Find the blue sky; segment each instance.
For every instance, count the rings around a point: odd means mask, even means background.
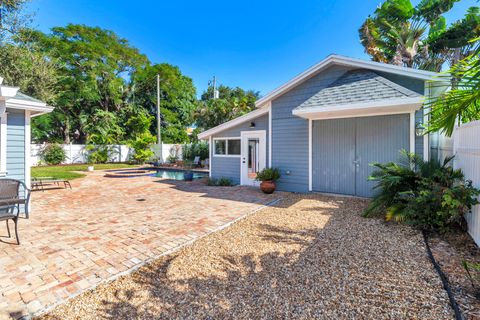
[[[366,17],[373,12],[381,0],[341,0],[253,1],[249,0],[239,1],[212,0],[208,1],[188,0],[181,1],[129,0],[31,0],[30,9],[36,12],[34,26],[45,32],[55,26],[63,26],[69,23],[78,23],[110,29],[127,39],[153,62],[166,62],[179,66],[183,73],[193,78],[199,94],[206,88],[210,78],[215,75],[222,84],[257,90],[264,95],[310,66],[332,53],[367,59],[359,42],[357,30]],[[461,17],[469,6],[478,5],[477,0],[461,0],[447,16],[449,23]]]

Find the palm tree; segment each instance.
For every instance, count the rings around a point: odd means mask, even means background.
[[[471,41],[475,44],[475,50],[471,55],[456,64],[446,73],[442,76],[445,80],[451,82],[451,90],[447,91],[438,97],[432,99],[426,106],[431,108],[431,112],[430,131],[440,131],[451,137],[457,122],[462,123],[480,119],[480,37]]]
[[[469,53],[471,49],[468,45],[469,40],[480,35],[480,16],[478,7],[470,8],[464,18],[448,27],[445,18],[441,15],[450,10],[458,0],[422,0],[415,8],[409,0],[386,0],[381,6],[376,9],[373,15],[368,17],[359,29],[359,36],[366,53],[375,61],[435,71],[440,71],[442,66],[446,61],[450,61],[452,65],[462,57],[464,53]]]

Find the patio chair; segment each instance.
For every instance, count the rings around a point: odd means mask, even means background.
[[[13,220],[15,227],[15,232],[17,243],[19,246],[18,225],[18,220],[20,213],[20,206],[24,204],[26,218],[28,218],[29,203],[31,190],[27,188],[27,187],[22,181],[13,179],[0,179],[0,221],[6,221],[8,235],[9,239],[11,235],[9,225],[9,220]],[[21,193],[22,188],[24,192],[23,197]]]
[[[195,156],[195,157],[192,163],[194,165],[192,166],[199,167],[201,165],[200,158],[200,156]]]

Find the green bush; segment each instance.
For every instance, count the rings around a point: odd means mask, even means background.
[[[66,160],[66,153],[62,146],[63,145],[55,144],[48,144],[40,150],[40,156],[43,161],[49,165],[55,165],[60,164]]]
[[[225,177],[222,177],[218,179],[212,178],[208,178],[207,181],[207,185],[210,186],[233,186],[234,184],[230,179]]]
[[[88,151],[87,159],[89,163],[95,164],[102,163],[107,163],[109,160],[110,156],[112,152],[112,147],[107,145],[98,145],[90,144],[86,146],[86,150]]]
[[[196,156],[200,156],[200,160],[204,160],[208,158],[209,158],[209,147],[208,143],[204,142],[197,142],[199,143],[186,144],[182,146],[182,156],[183,160],[189,160],[193,161]]]
[[[461,170],[452,168],[449,164],[453,158],[448,158],[442,163],[435,161],[424,161],[416,155],[402,151],[402,160],[398,163],[391,162],[384,164],[377,163],[373,164],[377,169],[369,179],[378,182],[374,189],[379,190],[364,213],[364,216],[371,216],[377,214],[384,214],[386,219],[403,222],[428,230],[446,231],[450,228],[464,225],[464,214],[468,212],[472,206],[478,203],[477,197],[480,191],[472,186],[471,181],[465,179]]]
[[[275,168],[264,168],[264,169],[257,173],[256,180],[259,181],[276,181],[281,177],[279,169]]]
[[[172,155],[172,154],[168,156],[167,159],[168,162],[174,164],[172,163],[176,163],[178,160],[178,156],[176,155]]]
[[[136,135],[134,139],[130,140],[128,143],[129,146],[134,149],[133,157],[135,161],[139,163],[143,163],[154,156],[154,152],[150,149],[150,145],[156,142],[156,137],[148,132],[144,132]]]

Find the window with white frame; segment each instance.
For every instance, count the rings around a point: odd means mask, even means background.
[[[241,150],[241,142],[240,138],[214,138],[214,155],[217,156],[240,156]]]

